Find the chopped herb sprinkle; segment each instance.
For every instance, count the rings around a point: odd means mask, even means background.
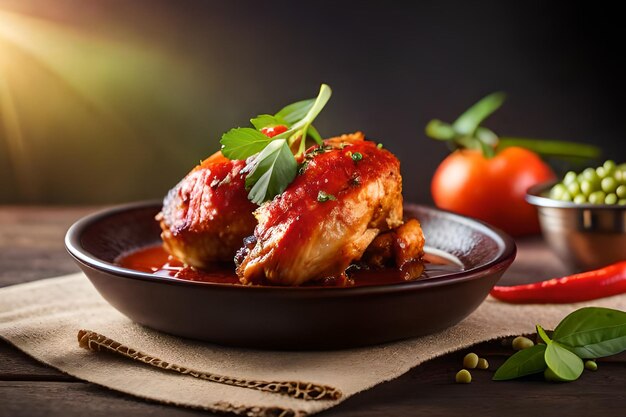
[[[351,156],[352,160],[355,162],[361,161],[363,159],[363,155],[362,154],[358,152],[353,152]]]
[[[317,200],[318,202],[335,201],[336,199],[335,195],[329,194],[323,191],[319,191],[318,193]]]

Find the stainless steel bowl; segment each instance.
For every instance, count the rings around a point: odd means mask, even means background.
[[[551,199],[547,197],[549,190],[556,182],[538,184],[527,191],[526,200],[537,207],[542,231],[544,238],[561,259],[574,271],[579,271],[599,268],[618,261],[626,259],[626,206],[610,205],[579,204]]]

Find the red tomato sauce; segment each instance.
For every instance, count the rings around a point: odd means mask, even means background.
[[[240,285],[239,280],[235,272],[235,266],[231,263],[215,264],[210,270],[200,270],[185,265],[179,260],[168,254],[161,245],[155,245],[136,250],[123,255],[116,261],[119,266],[138,271],[150,273],[154,275],[192,281]],[[431,278],[456,272],[462,271],[462,267],[451,259],[427,252],[421,262],[415,262],[410,266],[411,270],[401,270],[397,268],[365,269],[350,268],[348,272],[349,280],[339,280],[331,278],[305,284],[305,286],[366,286],[391,284]]]

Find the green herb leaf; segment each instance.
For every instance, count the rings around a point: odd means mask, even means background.
[[[234,128],[223,134],[220,142],[222,145],[222,152],[227,158],[232,159],[244,160],[249,157],[259,152],[270,143],[272,139],[252,128]]]
[[[596,358],[618,354],[626,349],[626,312],[607,308],[593,307],[584,307],[570,314],[562,320],[553,333],[553,340],[557,341],[582,358]]]
[[[546,368],[544,356],[546,349],[546,345],[535,345],[533,347],[519,351],[513,355],[501,366],[500,366],[492,379],[497,381],[513,379],[532,374],[543,372]]]
[[[584,364],[581,358],[557,342],[551,340],[547,345],[544,357],[548,367],[560,381],[575,381],[582,373],[584,368]]]
[[[308,134],[316,143],[321,145],[323,142],[323,140],[321,136],[317,130],[313,125],[310,125],[308,130]]]
[[[285,139],[278,139],[270,142],[259,154],[254,160],[252,170],[246,178],[246,187],[250,189],[248,197],[251,201],[259,205],[266,201],[273,199],[276,195],[281,194],[296,176],[297,168],[297,163]]]
[[[463,113],[452,125],[456,132],[461,135],[473,135],[479,125],[502,105],[505,99],[505,94],[501,92],[497,92],[489,95],[480,100]]]
[[[317,99],[307,99],[287,105],[278,112],[275,117],[283,120],[289,125],[293,124],[300,120],[304,118],[305,116],[310,110],[316,100]]]
[[[456,135],[454,128],[449,124],[437,119],[432,119],[426,126],[425,131],[426,135],[434,139],[447,141],[453,139]]]
[[[271,138],[252,128],[240,128],[232,129],[223,135],[221,141],[223,154],[230,159],[237,159],[242,160],[259,153],[246,167],[250,173],[246,179],[246,188],[250,189],[248,196],[250,200],[258,204],[273,198],[278,194],[282,193],[287,186],[294,178],[297,172],[297,164],[289,146],[302,137],[298,154],[304,153],[307,134],[319,143],[323,143],[321,137],[317,131],[311,124],[329,100],[332,92],[328,85],[322,83],[318,96],[314,99],[306,100],[291,104],[283,108],[275,115],[263,114],[251,119],[251,123],[259,130],[269,126],[286,125],[289,129]]]
[[[251,124],[258,130],[260,130],[266,127],[271,127],[280,125],[284,125],[288,126],[288,123],[284,120],[278,117],[267,114],[259,115],[252,119],[250,119]]]
[[[538,334],[543,341],[544,342],[547,344],[548,344],[552,341],[551,340],[544,330],[540,325],[536,325],[536,329]]]
[[[330,98],[332,93],[332,91],[328,85],[322,84],[317,97],[313,101],[312,105],[304,107],[301,110],[308,109],[305,115],[295,121],[291,130],[297,130],[311,124],[324,107]],[[280,113],[292,105],[291,105],[277,113],[277,117],[281,117],[291,123],[290,118],[293,113],[285,116]],[[288,132],[283,133],[285,137],[289,136]],[[295,105],[299,103],[294,103]]]

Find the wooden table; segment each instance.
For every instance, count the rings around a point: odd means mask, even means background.
[[[584,372],[582,377],[574,383],[556,384],[545,383],[540,377],[529,377],[524,380],[498,383],[491,381],[492,372],[512,353],[498,342],[480,344],[470,349],[490,361],[490,371],[473,371],[474,381],[469,385],[454,384],[454,374],[461,368],[462,358],[469,350],[446,355],[423,364],[397,379],[383,384],[350,398],[340,405],[322,414],[326,416],[462,416],[474,414],[484,416],[581,415],[626,416],[626,353],[600,361],[598,372]],[[146,415],[157,416],[212,415],[206,412],[152,403],[112,391],[72,377],[39,363],[0,339],[0,416],[77,416]],[[64,234],[70,224],[94,209],[80,208],[0,207],[0,287],[79,271],[63,246]],[[538,237],[518,241],[518,258],[503,279],[506,283],[534,281],[563,274],[566,270]]]

